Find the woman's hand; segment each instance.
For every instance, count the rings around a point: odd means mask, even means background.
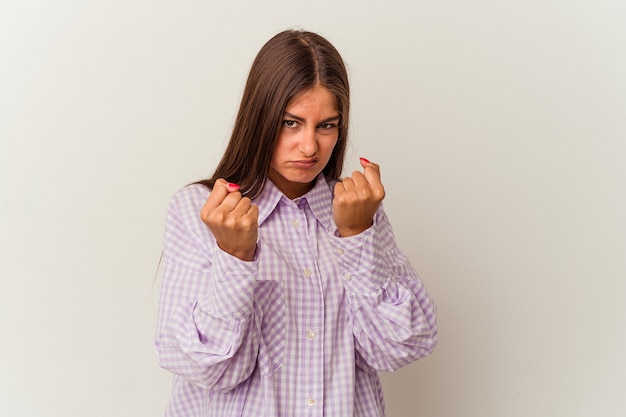
[[[373,218],[385,194],[384,188],[380,180],[380,169],[378,165],[369,161],[361,157],[360,162],[364,172],[355,171],[350,178],[345,178],[335,185],[333,202],[334,218],[340,236],[345,237],[358,234],[369,228],[373,223]]]
[[[255,252],[258,234],[258,207],[252,204],[250,199],[241,195],[238,185],[229,183],[222,179],[218,179],[200,213],[201,220],[206,224],[215,238],[219,247],[226,252],[245,261],[252,261]]]

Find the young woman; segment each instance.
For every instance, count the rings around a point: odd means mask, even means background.
[[[435,307],[408,260],[396,245],[391,226],[380,204],[385,194],[377,164],[361,158],[362,170],[340,180],[348,136],[349,114],[349,84],[342,57],[328,41],[315,33],[287,30],[270,39],[259,52],[251,68],[230,142],[212,178],[183,188],[170,202],[165,235],[162,284],[156,344],[160,365],[175,374],[167,416],[233,416],[294,417],[298,416],[383,417],[384,405],[377,371],[392,371],[432,352],[437,342]]]

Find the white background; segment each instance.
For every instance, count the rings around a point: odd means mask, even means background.
[[[340,50],[349,67],[353,90],[352,139],[347,174],[356,167],[359,155],[380,163],[388,193],[385,204],[400,241],[439,306],[440,345],[433,355],[383,379],[389,417],[626,416],[626,221],[626,3],[621,0],[423,1],[216,2],[148,0],[4,0],[0,6],[0,416],[88,416],[159,416],[169,396],[170,375],[158,368],[152,346],[158,289],[155,273],[160,256],[165,209],[170,196],[183,185],[209,175],[224,150],[250,64],[261,45],[281,29],[300,27],[323,34]]]

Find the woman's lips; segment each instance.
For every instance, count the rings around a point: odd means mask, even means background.
[[[318,160],[319,159],[307,159],[305,160],[296,160],[291,162],[294,167],[300,168],[304,168],[304,169],[313,167],[317,164]]]

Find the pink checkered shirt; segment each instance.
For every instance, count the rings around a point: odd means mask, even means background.
[[[384,403],[377,371],[393,371],[431,353],[437,343],[435,306],[405,255],[397,248],[391,227],[382,207],[377,212],[373,226],[359,235],[343,238],[337,237],[332,212],[332,186],[320,174],[314,188],[299,199],[289,200],[268,180],[261,195],[253,201],[259,208],[259,237],[255,260],[244,262],[220,250],[209,230],[198,217],[210,191],[201,185],[186,186],[170,202],[165,235],[161,294],[156,341],[159,365],[175,374],[166,416],[221,417],[231,416],[292,417],[384,417]]]

